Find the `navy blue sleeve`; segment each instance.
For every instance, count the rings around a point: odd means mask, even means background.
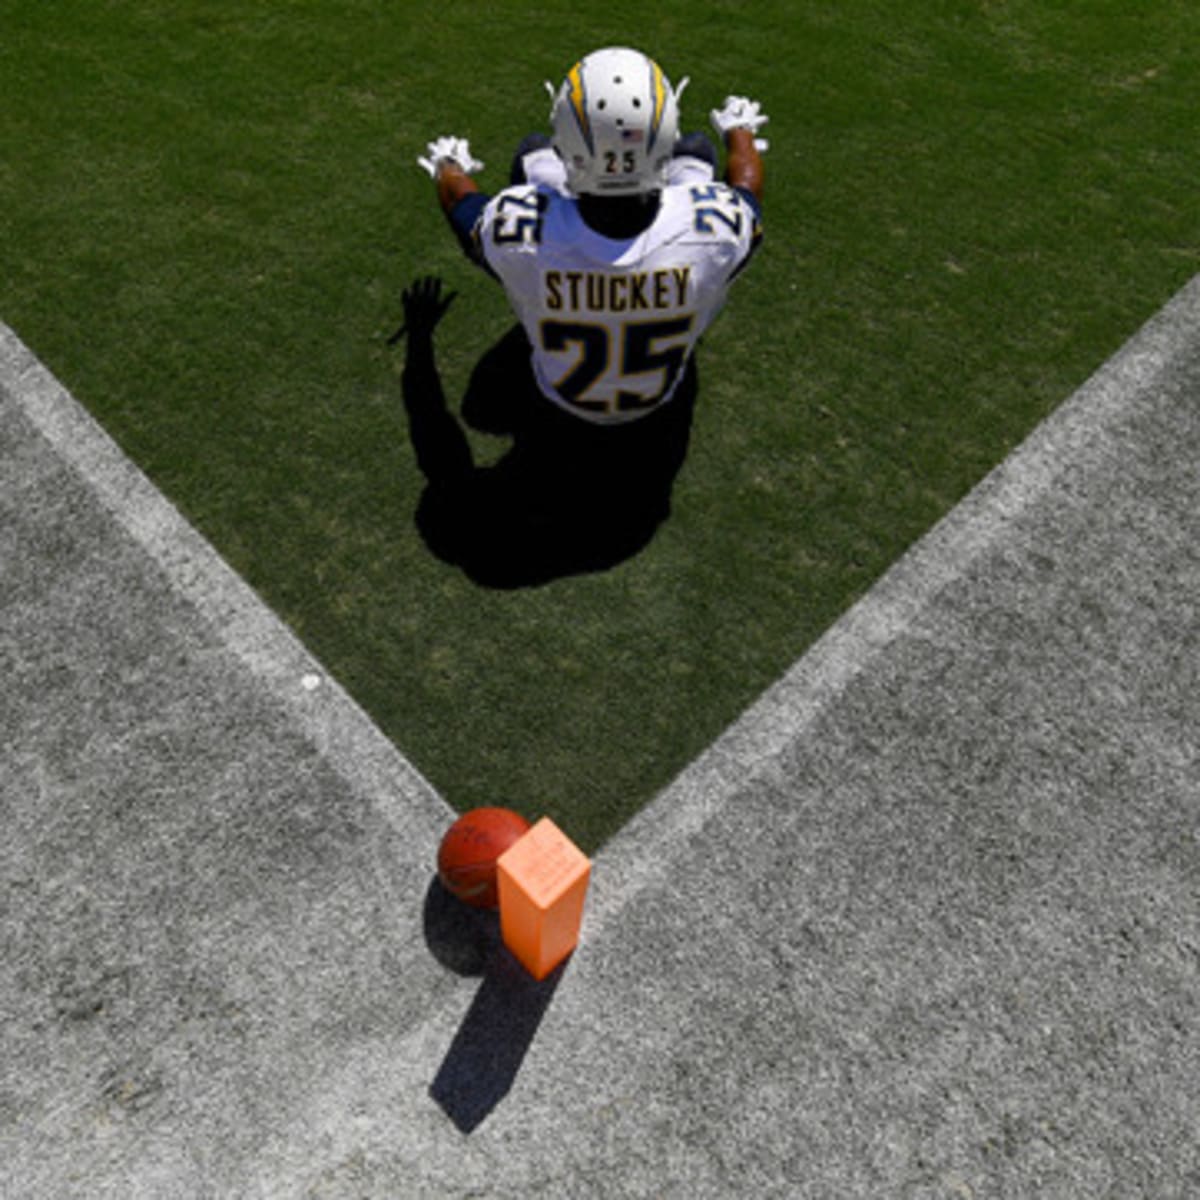
[[[748,189],[741,187],[734,187],[734,191],[749,205],[753,214],[753,224],[750,247],[746,256],[736,267],[730,276],[730,280],[737,277],[755,255],[758,250],[762,240],[762,210],[760,201]]]
[[[465,196],[457,202],[447,215],[450,224],[463,250],[472,261],[483,264],[473,236],[476,223],[490,199],[488,194],[481,192],[473,192]]]
[[[750,206],[757,220],[761,221],[762,217],[762,208],[761,203],[757,197],[750,191],[743,187],[734,187],[734,189]]]

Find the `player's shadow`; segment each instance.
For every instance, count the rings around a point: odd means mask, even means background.
[[[429,549],[444,561],[457,565],[475,582],[493,588],[531,587],[568,575],[605,570],[643,550],[670,511],[671,491],[686,455],[697,388],[695,364],[691,361],[673,399],[659,410],[628,424],[602,427],[567,414],[532,392],[528,341],[518,325],[483,355],[473,372],[462,405],[463,421],[480,431],[512,437],[512,446],[495,464],[476,465],[465,429],[447,407],[432,352],[416,354],[412,340],[402,382],[411,440],[427,483],[416,512],[416,524]]]
[[[426,941],[437,959],[456,973],[482,976],[480,987],[430,1087],[430,1095],[462,1133],[475,1131],[511,1089],[565,969],[560,967],[542,982],[535,981],[508,952],[500,938],[497,914],[468,908],[445,891],[435,877],[427,893],[424,912]]]

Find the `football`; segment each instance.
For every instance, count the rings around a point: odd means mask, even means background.
[[[530,829],[530,823],[520,814],[504,807],[482,807],[467,812],[453,823],[440,842],[437,861],[438,877],[447,891],[468,905],[478,908],[496,908],[498,904],[496,865],[498,858]]]

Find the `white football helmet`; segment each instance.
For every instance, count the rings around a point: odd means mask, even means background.
[[[624,47],[610,47],[591,52],[572,67],[555,95],[551,112],[552,144],[566,167],[568,188],[575,194],[626,195],[656,191],[664,186],[678,131],[678,96],[658,64],[641,52]]]

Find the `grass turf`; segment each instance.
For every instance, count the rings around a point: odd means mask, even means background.
[[[455,806],[500,802],[553,817],[592,850],[714,737],[892,562],[1196,270],[1200,11],[1185,2],[805,2],[614,4],[595,15],[566,4],[373,3],[77,2],[31,6],[0,0],[0,312],[305,641]],[[477,357],[511,322],[502,293],[459,257],[414,159],[432,135],[469,134],[488,188],[500,187],[517,137],[546,123],[542,78],[555,79],[586,48],[631,41],[657,56],[672,77],[692,76],[683,111],[691,127],[730,90],[756,95],[771,115],[765,247],[702,348],[700,408],[671,519],[642,554],[609,571],[512,592],[484,590],[429,555],[411,521],[421,488],[398,405],[398,358],[384,343],[400,316],[399,290],[418,273],[439,272],[461,295],[439,334],[439,360],[452,397]],[[505,443],[475,435],[480,456],[498,457]]]

